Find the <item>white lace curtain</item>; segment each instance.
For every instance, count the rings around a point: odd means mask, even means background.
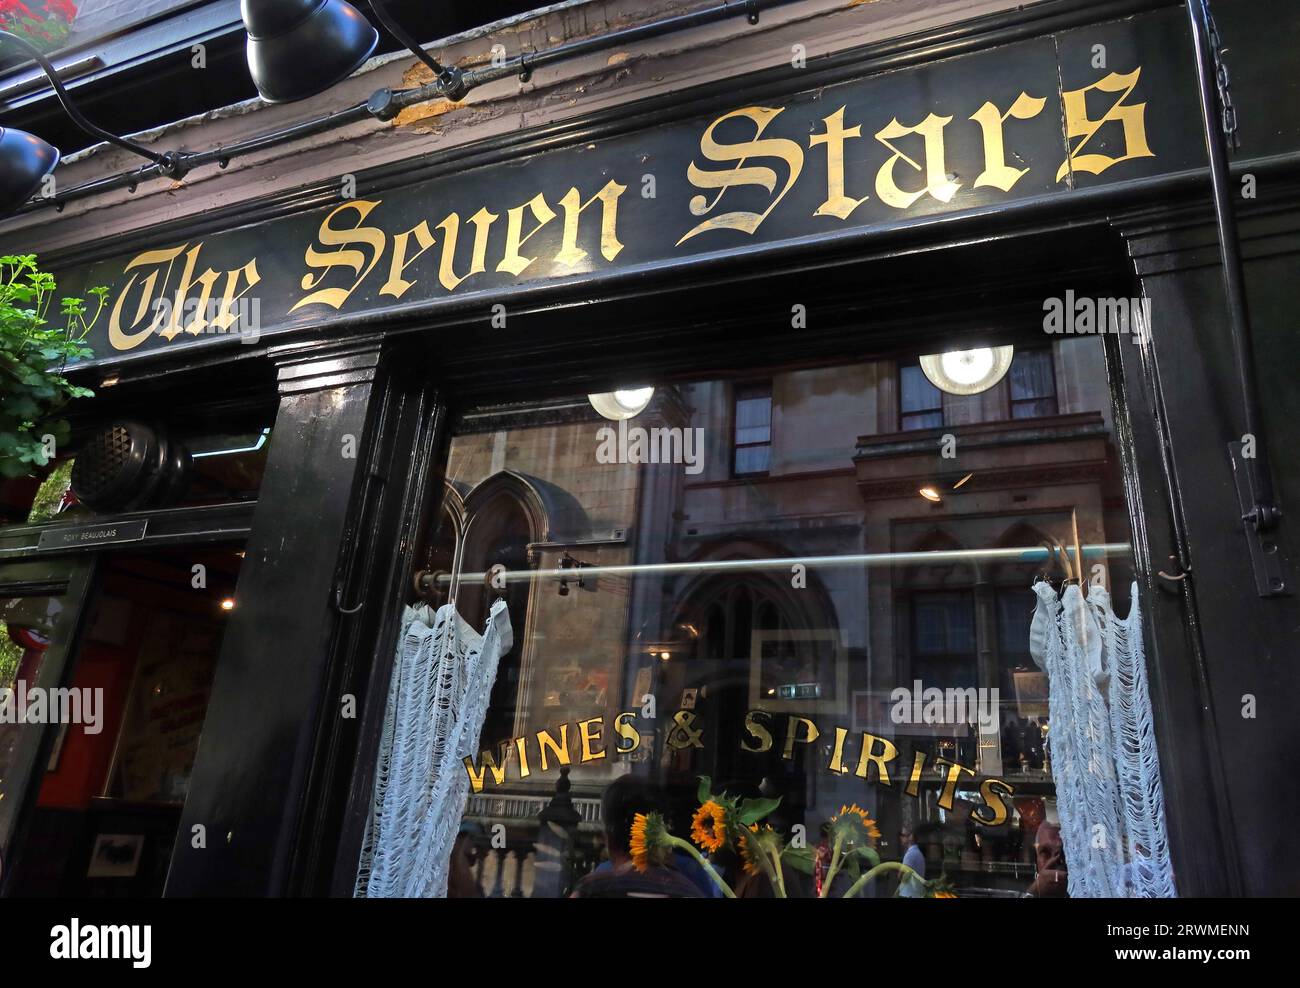
[[[1031,627],[1031,655],[1049,677],[1051,760],[1071,897],[1176,897],[1170,860],[1157,748],[1148,685],[1136,584],[1132,586],[1129,617],[1118,619],[1105,588],[1089,586],[1086,598],[1077,585],[1069,585],[1060,596],[1050,584],[1040,581],[1033,586],[1038,599]]]
[[[395,667],[391,679],[371,807],[354,893],[357,897],[384,898],[445,897],[450,856],[466,802],[469,780],[461,760],[466,755],[475,756],[500,658],[513,647],[512,629],[504,600],[493,604],[483,635],[476,632],[449,603],[434,611],[427,606],[404,609]]]

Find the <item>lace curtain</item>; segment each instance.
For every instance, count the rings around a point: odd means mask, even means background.
[[[434,611],[427,606],[404,609],[395,668],[391,678],[371,806],[354,893],[358,897],[383,898],[445,897],[450,855],[467,799],[468,777],[460,759],[476,752],[500,658],[512,648],[513,636],[505,601],[498,601],[492,607],[484,633],[479,635],[449,603]]]
[[[1176,897],[1166,831],[1163,795],[1146,670],[1136,583],[1131,590],[1132,607],[1126,620],[1116,617],[1106,589],[1090,585],[1086,599],[1077,585],[1069,585],[1059,597],[1050,584],[1040,581],[1033,587],[1038,599],[1031,626],[1030,654],[1049,677],[1051,758],[1071,897]]]

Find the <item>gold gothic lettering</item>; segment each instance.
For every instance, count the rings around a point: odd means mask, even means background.
[[[308,267],[320,269],[317,274],[304,274],[301,284],[302,289],[310,292],[289,309],[290,313],[306,305],[318,303],[339,309],[378,263],[386,248],[388,236],[379,227],[364,227],[360,225],[383,200],[357,200],[344,203],[330,212],[323,220],[317,234],[318,242],[325,247],[338,247],[335,251],[316,250],[315,245],[308,245],[305,257]],[[349,287],[324,288],[313,291],[336,266],[351,270],[355,278]],[[336,229],[331,223],[334,217],[346,212],[356,212],[356,225],[351,228]],[[368,259],[365,251],[349,248],[353,244],[359,244],[370,249]]]
[[[862,137],[860,124],[844,129],[845,106],[841,106],[837,111],[823,119],[826,129],[824,133],[812,135],[809,140],[810,147],[826,144],[827,150],[827,199],[815,210],[814,215],[829,215],[846,220],[855,209],[869,197],[854,199],[845,194],[844,146],[847,139]]]
[[[255,257],[241,266],[224,272],[224,286],[214,314],[213,298],[214,290],[223,273],[209,268],[198,274],[203,243],[142,252],[124,266],[124,272],[133,272],[118,294],[110,312],[108,327],[109,344],[116,351],[128,351],[140,345],[154,333],[169,342],[181,334],[199,335],[211,329],[226,333],[240,319],[236,304],[261,281]],[[168,293],[175,261],[183,255],[185,259],[174,293]],[[133,313],[123,320],[133,294],[137,297]],[[139,328],[151,311],[155,317],[143,328]],[[197,287],[199,295],[190,296]]]
[[[705,171],[691,161],[687,174],[689,181],[698,188],[719,190],[711,200],[702,194],[693,197],[688,205],[692,215],[702,216],[714,209],[729,188],[758,185],[770,194],[775,191],[779,175],[768,166],[744,164],[752,157],[774,157],[786,165],[787,175],[784,186],[761,213],[748,210],[737,210],[717,215],[695,226],[677,241],[677,246],[707,230],[726,228],[752,234],[788,193],[798,178],[803,166],[804,156],[801,146],[794,141],[782,138],[761,139],[768,125],[782,112],[782,108],[748,107],[721,116],[708,126],[700,142],[701,153],[711,162],[737,162],[734,168],[718,171]],[[737,144],[721,144],[713,138],[715,130],[726,121],[737,118],[747,119],[755,125],[753,139]]]
[[[1099,174],[1122,161],[1155,156],[1148,145],[1145,130],[1145,102],[1129,105],[1124,102],[1136,87],[1141,71],[1140,67],[1127,74],[1112,73],[1083,89],[1064,92],[1062,96],[1065,111],[1067,140],[1078,139],[1069,149],[1067,159],[1060,164],[1056,177],[1058,183],[1071,171]],[[1122,126],[1125,154],[1114,156],[1099,153],[1081,153],[1101,127],[1106,122],[1117,122]],[[1121,94],[1098,120],[1090,119],[1086,102],[1087,94],[1093,91]]]
[[[1026,120],[1037,116],[1045,107],[1046,99],[1030,97],[1023,90],[1006,113],[1001,113],[992,102],[986,102],[970,118],[978,123],[982,130],[984,154],[984,169],[975,179],[973,187],[995,187],[1006,193],[1029,171],[1028,167],[1017,169],[1005,164],[1004,125],[1008,118]]]
[[[944,127],[952,120],[951,116],[941,117],[931,113],[921,123],[911,127],[904,126],[896,118],[875,134],[876,139],[894,153],[880,168],[876,175],[875,189],[878,197],[887,204],[899,209],[906,209],[927,193],[946,204],[962,186],[948,177],[945,166]],[[917,171],[925,170],[926,184],[918,190],[906,192],[899,187],[894,175],[895,168],[900,159]],[[922,136],[926,163],[924,167],[893,144],[892,140],[914,134]]]
[[[613,261],[624,248],[617,236],[617,210],[619,198],[627,188],[611,180],[595,195],[585,203],[580,202],[581,197],[575,186],[559,201],[565,212],[563,239],[561,247],[553,260],[569,267],[574,267],[588,256],[588,252],[578,247],[577,242],[581,213],[596,200],[601,200],[601,251],[606,261]]]

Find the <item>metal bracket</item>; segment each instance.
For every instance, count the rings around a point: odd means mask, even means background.
[[[1283,552],[1278,533],[1275,528],[1263,528],[1256,524],[1258,497],[1254,486],[1253,475],[1242,455],[1244,444],[1240,440],[1228,443],[1244,531],[1249,551],[1258,594],[1262,597],[1291,596],[1293,592],[1289,583],[1289,566]]]
[[[584,569],[590,567],[591,563],[580,561],[566,551],[559,563],[559,569],[563,571],[575,570],[577,574],[576,583],[578,588],[594,593],[597,589],[594,581],[586,581],[580,572]],[[568,596],[570,592],[569,577],[565,576],[560,578],[558,591],[560,596]]]

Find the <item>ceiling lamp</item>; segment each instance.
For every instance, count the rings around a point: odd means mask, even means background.
[[[1013,345],[949,351],[944,353],[921,356],[919,362],[924,375],[934,386],[949,394],[963,396],[978,394],[992,388],[1004,377],[1011,364],[1014,353]]]
[[[612,392],[592,394],[588,395],[589,400],[595,410],[603,417],[615,421],[627,420],[633,418],[643,412],[653,398],[655,390],[652,386],[643,388],[616,390]]]
[[[349,76],[368,59],[379,42],[378,32],[357,9],[341,0],[241,0],[241,12],[248,36],[246,52],[251,76],[262,98],[269,103],[287,103],[317,95]]]

